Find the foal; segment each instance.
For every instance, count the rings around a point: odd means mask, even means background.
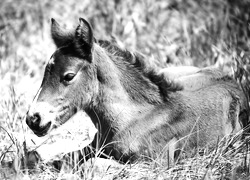
[[[218,139],[241,130],[244,119],[242,115],[246,110],[246,104],[243,92],[238,86],[235,81],[228,77],[218,76],[211,70],[209,81],[202,83],[187,90],[184,88],[189,84],[182,79],[177,83],[168,79],[164,73],[158,74],[153,69],[147,66],[145,60],[139,55],[123,49],[113,43],[106,41],[97,41],[94,37],[90,24],[85,20],[81,18],[77,28],[73,31],[64,30],[56,21],[52,19],[51,34],[57,48],[47,65],[42,83],[27,114],[27,124],[37,136],[43,136],[67,121],[79,110],[84,110],[89,116],[98,129],[98,142],[94,140],[92,147],[103,146],[105,153],[112,156],[117,160],[126,161],[136,159],[142,155],[153,157],[164,155],[169,149],[171,158],[175,149],[182,148],[188,149],[210,145],[214,145]],[[205,77],[208,70],[199,72]]]

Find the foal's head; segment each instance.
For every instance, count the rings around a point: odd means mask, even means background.
[[[61,28],[57,22],[52,19],[51,32],[53,40],[57,47],[57,49],[52,56],[46,67],[42,84],[28,112],[26,122],[29,127],[33,130],[36,135],[41,136],[45,135],[52,129],[64,123],[79,109],[83,109],[91,103],[92,99],[98,91],[98,87],[96,69],[92,62],[93,60],[92,55],[94,39],[92,29],[88,22],[81,18],[79,24],[75,31],[67,31]]]

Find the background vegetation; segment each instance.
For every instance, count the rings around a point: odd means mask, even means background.
[[[249,75],[250,67],[249,63],[250,31],[250,0],[168,0],[139,0],[135,1],[123,0],[112,0],[108,1],[94,0],[71,1],[65,0],[58,1],[52,0],[35,1],[31,0],[0,0],[0,7],[0,158],[0,162],[16,159],[21,152],[14,132],[22,132],[25,127],[22,123],[29,105],[41,82],[45,64],[55,49],[50,37],[50,18],[54,18],[67,27],[76,26],[79,16],[88,19],[92,25],[96,38],[107,39],[112,35],[118,38],[128,49],[140,51],[149,56],[149,60],[161,67],[173,65],[193,65],[201,67],[214,65],[231,74],[244,85],[247,96],[249,96]],[[0,167],[0,179],[3,171]],[[203,175],[195,177],[199,179]],[[18,176],[21,180],[24,176]]]

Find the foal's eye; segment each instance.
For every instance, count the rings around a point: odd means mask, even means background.
[[[64,81],[69,82],[74,78],[76,74],[72,73],[67,73],[64,77]]]

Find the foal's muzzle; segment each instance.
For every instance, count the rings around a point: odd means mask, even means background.
[[[51,122],[46,123],[48,124],[43,125],[41,122],[41,115],[39,113],[35,113],[31,115],[32,114],[27,113],[26,122],[26,123],[29,127],[36,135],[40,137],[41,136],[42,136],[46,135],[49,129],[50,129],[51,123]]]

